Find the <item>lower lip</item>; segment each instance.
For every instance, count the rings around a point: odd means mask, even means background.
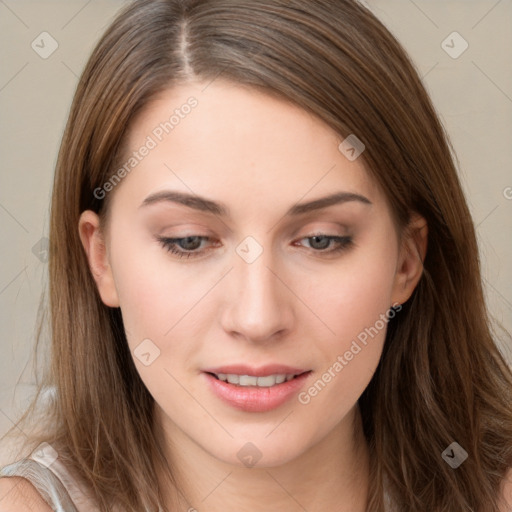
[[[247,387],[235,385],[222,381],[207,373],[203,373],[206,377],[213,393],[225,402],[238,409],[247,412],[264,412],[272,410],[282,405],[293,397],[300,389],[311,372],[306,372],[289,381],[269,387],[261,387],[251,386]]]

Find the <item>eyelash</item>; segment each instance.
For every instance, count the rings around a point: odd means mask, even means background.
[[[189,251],[176,249],[177,243],[188,238],[210,239],[210,237],[196,235],[192,235],[187,237],[172,238],[166,237],[157,237],[157,239],[167,251],[179,257],[193,258],[201,256],[206,251],[196,251],[198,250]],[[321,234],[317,234],[305,237],[298,240],[308,240],[319,237],[320,238],[325,238],[338,244],[334,249],[326,250],[325,249],[319,250],[312,249],[313,252],[319,254],[336,254],[346,250],[353,245],[352,237],[346,236],[336,236]]]

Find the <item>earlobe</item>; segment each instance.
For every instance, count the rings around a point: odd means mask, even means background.
[[[104,304],[110,307],[119,307],[119,303],[118,296],[106,248],[105,240],[101,229],[99,216],[94,212],[90,210],[86,210],[81,214],[78,225],[79,235],[87,257],[91,273],[96,283],[99,293]]]
[[[426,220],[418,214],[414,213],[408,226],[403,236],[395,277],[393,293],[393,303],[399,302],[401,305],[409,299],[417,285],[423,273],[423,263],[426,256],[428,240],[428,226]]]

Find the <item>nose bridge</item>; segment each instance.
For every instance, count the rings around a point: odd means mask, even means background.
[[[240,283],[239,292],[239,298],[259,306],[267,304],[276,298],[276,294],[277,280],[269,268],[272,268],[272,259],[262,255],[252,263],[248,263],[243,261],[238,263],[238,278]]]
[[[224,328],[229,331],[235,331],[248,339],[259,340],[265,339],[282,330],[289,327],[292,315],[289,302],[282,284],[275,274],[276,263],[270,248],[265,248],[258,244],[260,249],[250,240],[245,243],[243,242],[238,246],[231,278],[233,285],[231,289],[232,293],[228,300],[228,310],[224,318]]]

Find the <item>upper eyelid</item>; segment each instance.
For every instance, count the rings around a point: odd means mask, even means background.
[[[316,230],[309,234],[298,236],[294,236],[293,239],[296,240],[300,240],[310,238],[317,236],[323,236],[329,238],[351,238],[351,235],[347,234],[334,234],[327,231]],[[184,235],[176,236],[167,236],[161,235],[156,237],[160,240],[174,241],[181,240],[188,238],[195,237],[210,240],[215,240],[216,238],[212,236],[208,235],[204,235],[192,233]]]
[[[289,234],[285,235],[296,239],[302,231],[304,234],[300,238],[305,238],[317,235],[332,236],[350,236],[353,230],[353,226],[352,223],[344,223],[331,220],[317,220],[316,222],[308,221],[307,224],[327,223],[332,225],[329,227],[324,227],[305,229],[304,225],[280,231]],[[198,236],[213,239],[218,237],[216,235],[203,233],[208,230],[211,234],[210,228],[194,226],[194,222],[187,227],[183,228],[184,234],[160,235],[162,237],[175,239],[180,238],[186,238],[192,236]],[[182,228],[183,224],[169,225],[165,228]],[[233,233],[229,230],[228,237]]]
[[[332,226],[330,227],[318,228],[322,234],[330,234],[330,230],[342,230],[342,233],[333,233],[333,236],[343,236],[354,228],[360,221],[358,217],[338,218],[327,211],[323,210],[315,210],[317,211],[306,213],[301,215],[302,219],[296,218],[284,224],[282,219],[265,232],[276,231],[281,237],[282,235],[295,237],[297,233],[305,230],[305,226],[319,224],[327,224]],[[209,235],[199,235],[196,231],[216,232],[220,232],[221,236],[232,237],[235,233],[233,227],[223,222],[221,226],[215,222],[215,218],[201,218],[201,215],[205,212],[192,212],[191,218],[187,215],[181,219],[178,214],[175,221],[171,222],[167,219],[158,220],[156,225],[159,233],[163,233],[168,230],[172,229],[183,230],[187,235],[180,235],[181,238],[192,235],[197,236],[211,236]],[[175,235],[170,235],[169,238],[179,238]],[[312,232],[317,231],[313,227]],[[200,217],[195,217],[198,213]]]

